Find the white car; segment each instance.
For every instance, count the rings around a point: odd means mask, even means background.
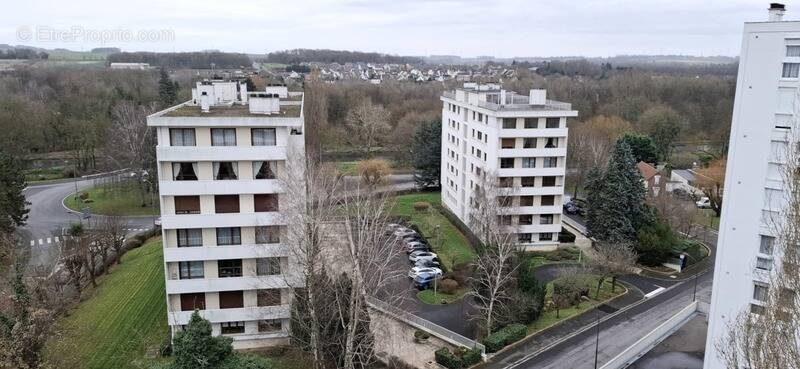
[[[415,235],[417,234],[414,230],[406,228],[401,228],[393,232],[393,234],[399,239],[401,239],[408,236]]]
[[[433,267],[418,267],[414,266],[409,272],[408,277],[412,279],[423,273],[427,273],[432,275],[437,279],[441,277],[443,273],[441,269]]]
[[[416,263],[417,261],[424,260],[433,260],[437,258],[437,254],[431,252],[425,251],[414,251],[416,252],[412,252],[409,256],[409,260],[413,263]]]
[[[696,202],[696,206],[701,209],[707,209],[711,208],[711,206],[710,199],[707,197],[703,197],[698,201]]]

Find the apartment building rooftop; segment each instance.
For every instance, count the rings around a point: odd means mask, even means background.
[[[499,84],[493,83],[477,84],[479,83],[465,83],[463,87],[457,88],[453,91],[447,91],[443,93],[442,99],[448,99],[458,102],[465,103],[485,109],[499,112],[508,111],[572,111],[572,106],[568,103],[546,99],[546,90],[540,89],[532,89],[527,96],[513,91],[508,91],[502,88]]]
[[[286,117],[291,117],[296,118],[300,117],[302,109],[302,105],[287,105],[281,104],[278,111],[271,114],[258,113],[251,112],[249,105],[237,104],[218,106],[212,106],[207,112],[203,112],[200,106],[191,104],[191,102],[187,102],[171,110],[165,111],[163,116],[168,117],[261,117],[265,118]]]

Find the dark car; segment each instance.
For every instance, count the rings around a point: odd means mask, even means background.
[[[438,260],[418,260],[414,265],[418,267],[440,267],[440,264]]]
[[[414,287],[420,290],[424,290],[429,288],[437,277],[431,273],[422,273],[416,276],[413,281]]]
[[[564,212],[571,215],[576,215],[585,216],[588,205],[585,200],[579,199],[573,199],[563,205]]]

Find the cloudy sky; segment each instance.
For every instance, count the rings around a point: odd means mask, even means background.
[[[106,0],[66,1],[44,0],[5,0],[0,15],[0,43],[33,45],[48,48],[62,47],[81,51],[101,46],[115,46],[125,50],[186,51],[209,49],[256,53],[295,48],[321,48],[372,51],[404,55],[448,54],[465,56],[492,55],[497,57],[582,55],[587,56],[608,56],[628,54],[738,55],[743,21],[766,21],[768,1],[756,0],[380,0],[144,0],[128,1]],[[787,19],[800,19],[800,1],[787,2]]]

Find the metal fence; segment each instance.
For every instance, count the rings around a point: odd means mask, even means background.
[[[484,345],[441,326],[417,316],[409,313],[399,308],[390,305],[385,302],[373,297],[367,297],[366,300],[369,306],[381,312],[406,323],[418,329],[423,330],[448,342],[455,345],[470,348],[478,348],[484,356],[485,354],[485,349]]]

